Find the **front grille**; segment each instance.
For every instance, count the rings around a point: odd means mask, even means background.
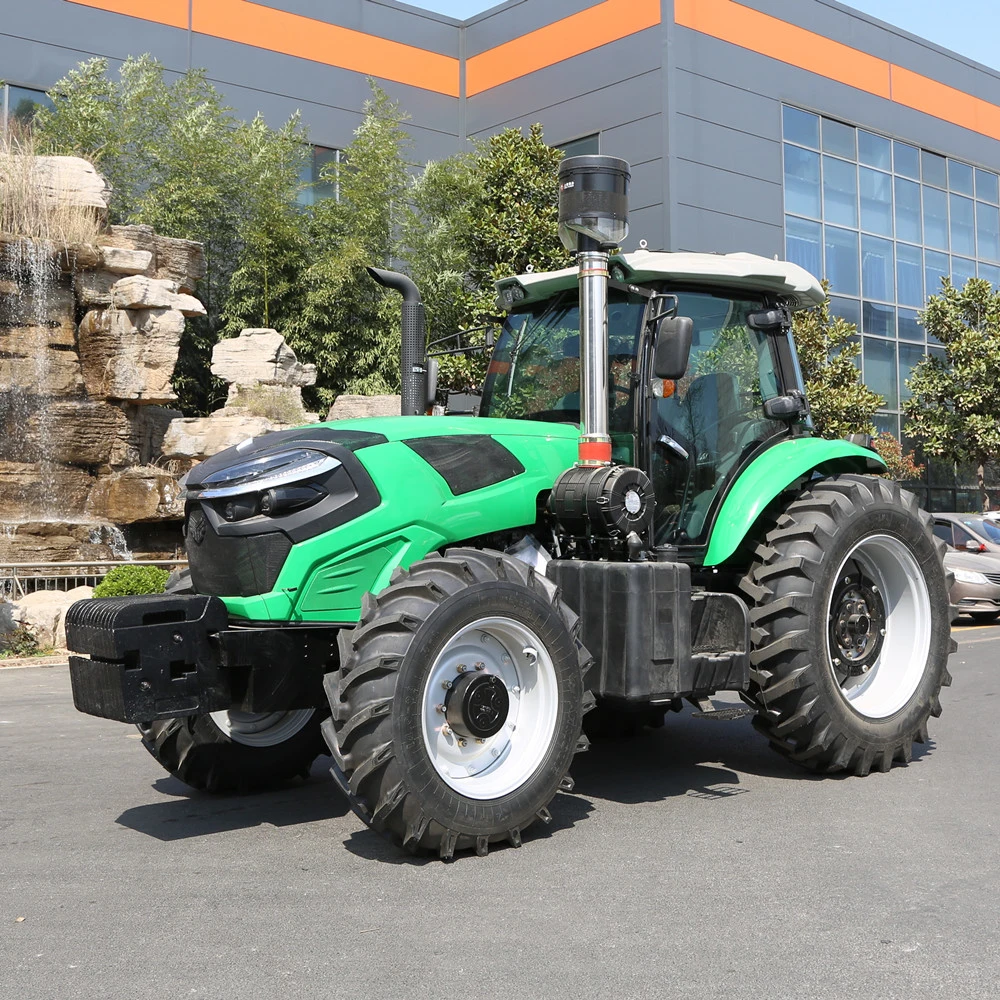
[[[186,528],[186,546],[193,587],[197,593],[216,596],[245,597],[271,592],[292,546],[291,540],[280,531],[247,536],[218,536],[199,505],[193,504],[190,510]]]
[[[1000,573],[985,573],[983,574],[991,584],[1000,585]]]

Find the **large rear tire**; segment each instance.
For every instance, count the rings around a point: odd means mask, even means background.
[[[776,750],[810,769],[867,775],[873,767],[887,772],[894,761],[910,762],[913,742],[926,743],[928,717],[941,715],[940,688],[952,682],[945,663],[954,646],[949,633],[953,615],[948,599],[950,581],[943,568],[944,544],[934,537],[930,517],[920,510],[914,497],[893,482],[871,477],[843,475],[815,481],[775,519],[741,587],[751,600],[751,684],[746,699],[758,710],[754,723]]]
[[[567,773],[573,754],[587,744],[581,733],[588,654],[575,636],[577,616],[558,600],[556,586],[521,562],[499,552],[457,548],[397,572],[387,590],[366,599],[358,627],[340,635],[340,668],[325,678],[332,714],[322,728],[335,762],[334,775],[358,816],[390,840],[411,852],[435,852],[445,859],[468,847],[485,856],[491,843],[503,840],[520,847],[522,831],[537,819],[550,822],[549,804],[557,791],[573,787]]]

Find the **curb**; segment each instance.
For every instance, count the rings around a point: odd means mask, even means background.
[[[0,670],[33,667],[41,667],[68,666],[68,651],[62,651],[52,655],[17,658],[0,659]]]

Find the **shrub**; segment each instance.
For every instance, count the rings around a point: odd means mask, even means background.
[[[38,655],[41,651],[38,641],[34,635],[26,625],[17,624],[13,630],[5,633],[0,633],[0,659],[28,657]]]
[[[159,567],[132,565],[122,565],[112,569],[94,590],[93,597],[99,598],[162,593],[169,575],[168,571]]]

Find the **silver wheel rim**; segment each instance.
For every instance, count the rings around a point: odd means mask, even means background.
[[[315,710],[308,708],[283,712],[263,713],[252,713],[235,710],[226,710],[210,713],[210,717],[214,724],[234,742],[251,747],[268,747],[275,746],[288,740],[301,731],[313,716]]]
[[[424,686],[422,701],[422,728],[424,745],[436,773],[450,788],[474,800],[497,799],[523,786],[539,768],[548,752],[555,734],[559,703],[558,685],[553,661],[536,634],[524,625],[507,617],[488,617],[477,620],[450,637],[435,660]],[[509,706],[506,720],[496,734],[482,739],[461,736],[450,728],[444,710],[452,686],[469,670],[499,677],[507,691]]]
[[[826,636],[829,664],[843,696],[850,706],[862,716],[873,719],[887,718],[903,707],[914,694],[924,674],[930,649],[931,631],[931,603],[924,576],[908,547],[895,536],[880,534],[866,537],[855,545],[842,562],[827,598],[827,628],[842,611],[834,605],[834,594],[859,566],[866,581],[866,589],[874,590],[882,612],[871,625],[877,632],[872,641],[878,641],[877,656],[869,663],[860,662],[855,667],[844,653],[845,647]],[[869,609],[864,606],[860,609],[867,614]]]

